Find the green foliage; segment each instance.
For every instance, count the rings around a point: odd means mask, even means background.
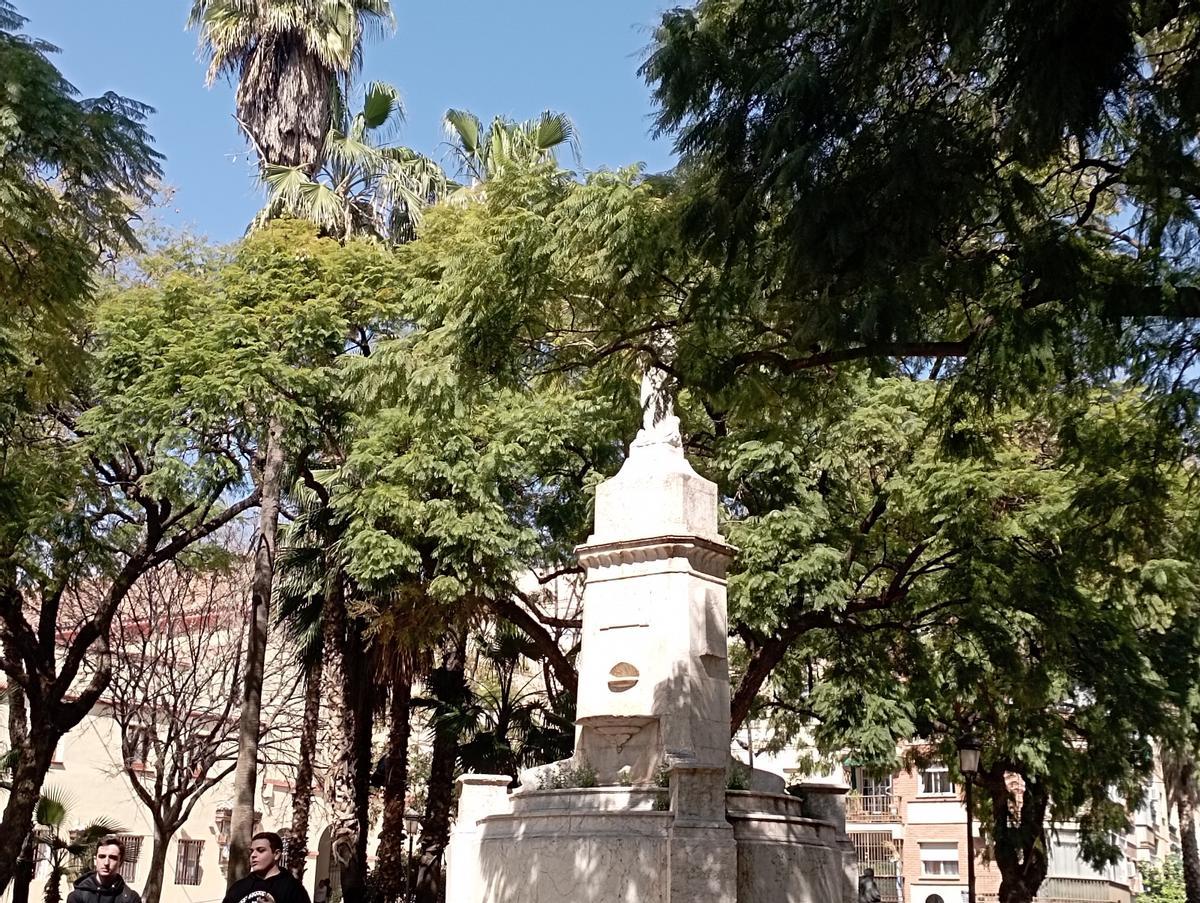
[[[499,621],[478,632],[475,641],[477,653],[473,673],[468,675],[469,705],[474,722],[460,740],[459,755],[463,770],[481,773],[518,775],[521,769],[550,761],[557,761],[570,755],[574,738],[572,699],[566,694],[548,695],[541,669],[531,666],[542,656],[532,640],[512,624]]]
[[[597,774],[594,768],[584,761],[577,764],[571,763],[561,764],[540,777],[539,790],[555,790],[585,788],[593,788],[597,786]]]
[[[47,901],[61,899],[59,889],[64,875],[70,879],[78,878],[69,868],[73,860],[91,863],[98,842],[106,836],[123,833],[126,829],[105,816],[94,819],[82,828],[66,830],[67,824],[77,821],[72,814],[78,810],[78,799],[61,789],[45,788],[38,802],[34,817],[34,836],[37,843],[44,848],[44,854],[50,866],[45,893]]]
[[[943,759],[953,761],[955,740],[969,730],[983,736],[986,767],[1021,774],[1048,793],[1051,821],[1080,820],[1085,858],[1100,862],[1115,854],[1107,839],[1127,818],[1111,791],[1134,805],[1151,760],[1150,736],[1171,722],[1168,665],[1156,665],[1167,624],[1191,607],[1199,561],[1183,542],[1195,516],[1177,517],[1175,505],[1195,504],[1189,474],[1171,455],[1152,464],[1137,442],[1153,430],[1140,394],[1118,387],[1096,390],[1087,400],[1057,399],[1038,411],[1014,411],[963,424],[977,432],[969,453],[947,449],[937,426],[938,386],[905,378],[849,380],[806,417],[789,416],[789,404],[757,409],[746,422],[730,420],[717,464],[733,504],[728,536],[743,550],[730,581],[730,617],[751,652],[746,669],[791,637],[760,702],[783,741],[810,730],[824,753],[849,748],[860,762],[888,770],[896,765],[897,745],[919,736],[935,742]]]
[[[160,173],[159,160],[144,125],[149,107],[112,93],[82,100],[49,59],[56,49],[48,43],[19,33],[26,22],[6,0],[0,4],[0,181],[0,298],[0,432],[8,449],[18,433],[19,419],[48,398],[58,399],[75,375],[97,267],[123,248],[136,244],[130,224],[138,208],[149,201]],[[0,474],[0,496],[9,491],[6,478]]]
[[[1143,888],[1136,898],[1141,903],[1184,903],[1186,896],[1182,859],[1177,855],[1166,857],[1161,863],[1143,863],[1138,866]]]

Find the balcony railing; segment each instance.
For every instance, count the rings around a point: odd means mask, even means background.
[[[1034,899],[1034,903],[1104,903],[1129,898],[1129,888],[1102,879],[1072,878],[1046,878]],[[998,903],[998,894],[977,894],[977,903]],[[964,891],[964,903],[967,897]]]
[[[847,798],[847,821],[862,823],[881,823],[894,822],[898,820],[898,800],[890,794],[866,795],[851,793]]]

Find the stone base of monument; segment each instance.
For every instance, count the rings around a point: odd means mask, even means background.
[[[508,776],[465,775],[460,780],[459,810],[447,858],[447,903],[855,903],[857,875],[854,852],[844,828],[844,788],[807,784],[798,795],[724,790],[724,774],[712,769],[677,767],[670,770],[670,788],[620,786],[507,792]]]

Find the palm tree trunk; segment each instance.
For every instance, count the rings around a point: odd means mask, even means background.
[[[298,881],[303,878],[307,860],[307,844],[313,791],[314,761],[320,723],[320,711],[322,680],[322,651],[318,650],[317,656],[310,668],[306,677],[305,701],[296,782],[293,794],[293,810],[287,867]]]
[[[63,868],[61,862],[56,858],[54,862],[44,888],[44,903],[61,903],[62,898],[61,887],[63,875]],[[65,854],[60,853],[55,856],[65,855]]]
[[[163,887],[167,853],[171,834],[156,824],[154,828],[154,834],[149,869],[143,890],[141,895],[143,903],[159,903]]]
[[[389,709],[390,722],[386,753],[387,761],[387,773],[384,791],[382,821],[373,883],[380,900],[386,902],[398,899],[406,888],[407,879],[404,852],[406,834],[404,821],[408,783],[408,745],[410,733],[411,678],[403,671],[394,676]]]
[[[1196,786],[1195,765],[1190,761],[1186,761],[1180,770],[1179,786],[1175,795],[1180,830],[1181,850],[1186,898],[1187,903],[1200,903],[1200,849],[1198,849],[1196,820]]]
[[[327,700],[331,744],[329,770],[325,784],[326,799],[332,811],[331,824],[330,853],[332,861],[342,873],[343,896],[346,889],[346,873],[350,869],[356,846],[354,834],[354,748],[350,739],[353,735],[351,705],[347,696],[348,676],[346,622],[344,591],[344,574],[339,570],[330,577],[322,612],[323,683],[328,689]]]
[[[234,780],[235,790],[231,822],[229,860],[227,878],[230,886],[248,873],[249,842],[254,830],[262,691],[281,496],[284,455],[282,421],[272,415],[269,426],[261,478],[261,505],[252,581],[252,613],[248,629],[243,696],[239,730],[239,748]]]
[[[329,128],[332,98],[332,74],[300,38],[290,35],[271,34],[257,43],[243,66],[235,97],[239,120],[249,132],[254,144],[263,156],[262,165],[302,166],[309,174],[319,170],[323,157],[324,142]]]
[[[371,661],[360,624],[352,623],[347,628],[347,654],[343,656],[344,735],[338,789],[339,794],[335,811],[335,832],[344,848],[346,857],[342,878],[343,897],[349,903],[361,903],[366,893],[371,753],[371,740],[373,721],[373,686],[371,680]]]
[[[419,903],[440,903],[445,893],[443,871],[444,852],[448,843],[459,738],[455,725],[457,719],[435,718],[432,757],[425,815],[423,820],[419,854],[416,861],[415,900]],[[455,708],[462,705],[466,698],[465,664],[466,656],[466,632],[462,631],[456,636],[452,633],[445,643],[440,673],[433,676],[430,683],[439,688],[438,699],[439,707]]]

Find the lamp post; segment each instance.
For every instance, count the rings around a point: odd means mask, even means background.
[[[976,903],[975,886],[975,867],[972,790],[974,777],[979,768],[981,744],[978,738],[972,735],[965,735],[958,740],[957,747],[960,768],[965,780],[965,802],[967,818],[968,903]]]
[[[421,817],[416,813],[408,809],[404,815],[403,819],[408,848],[408,853],[406,873],[406,890],[405,901],[411,901],[413,897],[413,883],[414,871],[413,864],[414,836],[421,831]]]

